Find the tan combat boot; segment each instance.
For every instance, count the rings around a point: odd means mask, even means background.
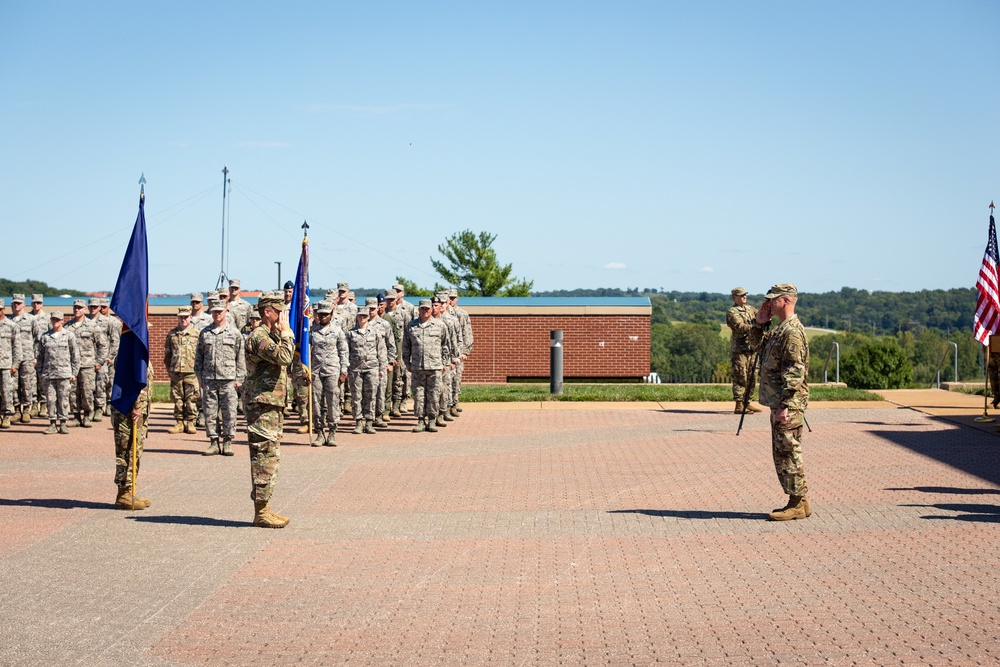
[[[232,449],[232,438],[228,438],[222,441],[221,448],[221,454],[224,456],[234,456],[234,453]]]
[[[364,420],[356,420],[356,426],[351,433],[355,434],[363,434],[364,430]]]
[[[451,415],[450,411],[447,407],[439,416],[445,421],[449,422],[454,421],[454,417]]]
[[[253,521],[253,526],[265,528],[283,528],[288,524],[289,519],[273,513],[266,502],[254,501],[255,511],[255,515]]]
[[[447,427],[446,419],[443,414],[439,414],[436,418],[434,424],[438,427]]]
[[[793,505],[792,500],[796,496],[789,496],[789,500],[784,507],[779,508],[775,508],[772,513],[784,512],[783,511],[788,509]],[[810,505],[806,497],[802,497],[802,500],[805,512],[805,516],[808,517],[812,514]]]
[[[167,430],[167,434],[179,434],[184,432],[185,428],[185,423],[181,420],[176,420],[175,426]]]
[[[11,428],[11,421],[9,415],[3,415],[0,419],[0,428],[7,429]]]
[[[30,406],[29,412],[29,416],[32,417],[39,416],[40,406],[40,402],[32,402]]]
[[[366,420],[364,423],[364,434],[377,434],[372,420]]]
[[[58,433],[60,434],[64,434],[68,435],[70,432],[66,421],[62,420],[59,424]]]
[[[391,407],[390,412],[390,417],[395,418],[401,418],[402,416],[400,409],[400,400],[394,400]]]
[[[299,427],[296,431],[296,433],[301,434],[305,434],[309,432],[309,428],[308,424]]]
[[[423,432],[427,430],[427,425],[426,420],[420,419],[414,427],[413,426],[412,432],[416,433],[419,432]]]
[[[326,441],[324,434],[322,430],[318,430],[314,439],[311,443],[311,447],[320,447],[324,445]]]
[[[335,447],[337,446],[335,438],[335,429],[330,429],[325,438],[324,446]]]
[[[429,432],[438,432],[437,424],[435,419],[429,418],[426,421],[426,425],[425,430]]]
[[[749,413],[759,413],[763,411],[763,407],[757,403],[752,401],[748,404],[747,411]]]
[[[374,420],[374,426],[380,428],[384,428],[388,427],[388,423],[385,420],[381,414]]]
[[[209,447],[203,452],[203,456],[211,456],[220,454],[219,442],[218,438],[211,438]]]
[[[804,496],[795,496],[793,495],[789,497],[788,505],[780,510],[774,511],[769,514],[769,519],[775,521],[786,521],[791,520],[804,519],[811,515],[811,508],[809,508],[808,502]]]
[[[91,416],[91,420],[97,423],[102,422],[104,414],[103,408],[95,408]]]
[[[457,405],[450,407],[449,413],[455,418],[459,417],[459,411]]]
[[[45,418],[49,417],[47,406],[47,403],[40,402],[38,405],[38,416]]]
[[[743,405],[742,401],[736,401],[735,403],[734,414],[738,414],[742,415],[743,413]]]
[[[118,493],[114,505],[114,509],[127,510],[143,510],[147,508],[151,505],[151,500],[132,496],[130,490],[130,486],[118,486]]]
[[[44,432],[45,435],[57,434],[59,433],[59,429],[57,425],[55,420],[50,420],[50,423],[48,427]]]
[[[27,406],[22,406],[22,410],[20,418],[20,423],[27,424],[25,423],[30,423],[31,419],[30,408]]]
[[[183,422],[184,429],[184,433],[189,434],[196,434],[197,432],[196,426],[194,420],[187,420]]]

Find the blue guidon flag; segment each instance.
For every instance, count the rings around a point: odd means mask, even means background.
[[[290,306],[289,323],[294,333],[296,349],[299,353],[301,362],[308,372],[310,357],[309,347],[310,335],[309,300],[309,257],[307,232],[303,236],[301,255],[297,270],[292,299]],[[307,230],[305,222],[303,226]]]
[[[144,193],[140,192],[139,211],[114,290],[110,306],[123,323],[119,349],[115,364],[115,376],[111,397],[111,405],[125,415],[131,410],[141,391],[146,387],[149,357],[149,340],[147,320],[148,272],[148,254],[146,228],[144,213]]]

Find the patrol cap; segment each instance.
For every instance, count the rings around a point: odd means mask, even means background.
[[[56,310],[51,313],[50,318],[51,319],[63,320],[65,315],[61,312],[63,311]]]
[[[448,289],[447,294],[449,298],[457,298],[459,295],[458,290],[453,288],[453,289]]]
[[[287,303],[285,305],[283,291],[269,291],[262,294],[259,298],[257,303],[258,309],[261,307],[269,307],[279,311],[284,311],[288,309]]]
[[[108,298],[101,298],[100,301],[100,305],[103,307],[110,307],[110,299]]]
[[[319,314],[331,314],[333,311],[333,306],[331,302],[325,300],[318,302],[316,312]]]
[[[426,298],[419,300],[418,309],[428,308],[432,308],[432,304],[431,300]]]
[[[182,306],[178,308],[178,316],[189,316],[192,314],[192,310],[190,306]]]
[[[393,287],[397,292],[401,292],[405,293],[405,289],[403,285],[401,284],[394,284]]]
[[[367,297],[365,300],[365,305],[369,307],[377,307],[378,301],[379,300],[375,297]]]
[[[255,319],[258,320],[262,319],[260,314],[259,311],[255,310],[251,310],[249,314],[249,319],[251,320]]]
[[[391,287],[385,290],[385,299],[393,299],[397,297],[399,292],[395,287]]]
[[[229,282],[229,287],[231,288],[235,288],[233,287],[239,288],[241,284],[239,279],[231,279]]]
[[[210,312],[215,312],[224,311],[228,308],[225,302],[219,299],[215,299],[210,301]]]
[[[432,302],[434,303],[443,304],[447,299],[447,297],[439,294],[433,297]]]
[[[86,306],[86,301],[83,299],[75,299],[72,307],[77,308],[75,307],[85,308]]]
[[[203,299],[202,294],[198,293],[192,293],[190,299],[191,302],[203,302]]]
[[[747,291],[742,287],[736,287],[731,290],[731,295],[735,297],[736,296],[742,296],[747,294]]]
[[[338,282],[337,291],[340,292],[345,292],[350,290],[349,286],[349,282]]]
[[[358,310],[356,317],[370,317],[370,310],[363,308],[362,308]]]
[[[334,289],[331,289],[326,291],[325,296],[325,300],[329,300],[334,299],[338,296],[338,292]]]
[[[766,299],[773,299],[782,296],[788,296],[797,297],[797,287],[793,284],[787,283],[785,284],[779,284],[773,285],[765,296]]]
[[[95,306],[99,307],[101,304],[101,299],[97,297],[91,297],[89,300],[88,305],[91,306]]]
[[[219,291],[215,290],[214,290],[207,292],[207,297],[209,302],[220,299],[219,298]]]
[[[13,299],[12,297],[11,303],[23,303],[25,302],[25,298],[23,294],[13,294]]]
[[[44,298],[42,294],[33,294],[32,297],[32,303],[42,303],[44,302]]]

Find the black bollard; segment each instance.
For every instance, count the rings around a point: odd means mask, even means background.
[[[563,392],[563,348],[562,344],[563,334],[562,330],[552,330],[549,335],[552,342],[550,349],[550,394],[561,395]]]

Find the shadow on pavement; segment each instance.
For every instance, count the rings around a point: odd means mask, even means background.
[[[609,510],[608,513],[625,513],[642,514],[648,516],[706,520],[719,519],[746,519],[759,520],[766,519],[768,515],[764,513],[718,511],[688,510],[666,510],[644,509],[630,509],[628,510]]]
[[[45,499],[28,498],[22,499],[6,499],[0,498],[0,506],[16,506],[37,507],[61,509],[75,509],[79,508],[92,509],[113,509],[113,503],[101,503],[71,499],[57,499],[53,498]]]
[[[871,429],[871,434],[930,458],[1000,486],[1000,451],[995,437],[940,419],[934,419],[942,426],[942,430],[926,431],[906,431],[883,429]]]
[[[134,515],[126,517],[137,522],[150,523],[208,526],[221,527],[250,527],[253,523],[249,521],[236,521],[194,516],[162,515],[152,515],[148,516]]]
[[[908,491],[912,490],[927,493],[973,495],[1000,494],[1000,489],[972,489],[952,487],[919,486],[917,487],[892,487],[883,489],[889,491]]]
[[[1000,506],[981,504],[934,504],[928,505],[910,504],[902,506],[911,507],[927,507],[952,512],[965,512],[954,516],[932,515],[925,515],[920,518],[935,520],[951,520],[992,523],[1000,523]]]
[[[201,455],[201,451],[191,450],[174,449],[152,448],[148,448],[144,448],[143,453],[159,453],[170,454],[193,455]]]

